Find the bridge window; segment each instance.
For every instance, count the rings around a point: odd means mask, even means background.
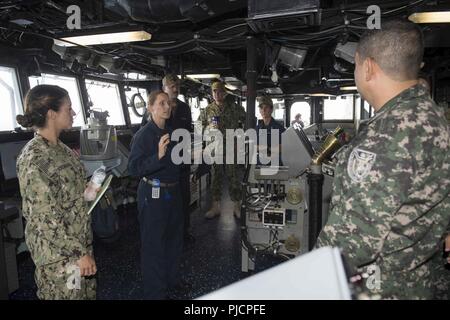
[[[136,87],[126,87],[125,92],[131,124],[139,124],[142,122],[142,118],[143,117],[138,114],[144,114],[147,102],[147,90],[145,89],[140,88]],[[135,99],[135,106],[136,110],[135,110],[131,107],[131,103],[132,99],[135,94],[140,94],[144,100],[145,101],[145,105],[136,104],[136,102],[140,100]]]
[[[353,120],[354,113],[354,109],[353,104],[354,100],[353,95],[343,95],[335,98],[324,99],[323,120]]]
[[[367,119],[368,119],[373,116],[373,110],[369,103],[365,100],[364,101],[363,109],[362,111],[361,108],[361,97],[360,95],[356,95],[355,102],[355,109],[356,119],[362,119],[360,120]]]
[[[122,105],[119,92],[119,88],[117,84],[86,79],[86,86],[89,97],[92,104],[91,109],[103,111],[108,111],[109,115],[108,120],[108,125],[125,125],[125,122]]]
[[[364,102],[364,109],[367,114],[368,114],[368,118],[372,117],[374,115],[373,108],[365,99]]]
[[[76,78],[56,75],[50,74],[41,74],[41,76],[30,76],[29,78],[30,88],[43,84],[54,85],[60,86],[68,91],[72,104],[72,108],[76,114],[74,118],[74,127],[79,127],[85,125],[85,119],[82,110],[82,106],[81,99]]]
[[[276,120],[280,120],[278,121],[284,124],[285,112],[285,106],[284,99],[272,99],[273,103],[273,110],[272,117]]]
[[[206,98],[202,98],[200,101],[198,97],[191,97],[193,98],[189,98],[189,104],[191,111],[192,121],[195,122],[197,121],[200,115],[202,109],[206,108],[208,104],[208,102]]]
[[[291,105],[290,113],[290,117],[291,125],[294,120],[295,120],[295,116],[299,114],[301,115],[301,119],[304,124],[304,127],[310,126],[311,122],[311,107],[309,103],[304,101],[299,101],[297,102],[296,102]]]
[[[280,123],[284,125],[285,110],[285,106],[284,99],[272,99],[273,104],[273,108],[272,117]],[[255,116],[257,119],[257,121],[262,120],[262,119],[259,108],[259,104],[257,100],[255,102]],[[245,111],[246,109],[246,101],[244,101],[243,104]]]
[[[2,107],[4,111],[2,111],[2,115],[0,118],[0,131],[9,131],[19,126],[16,121],[16,116],[23,113],[23,107],[20,95],[20,92],[15,69],[6,67],[0,67],[0,95],[2,103]]]

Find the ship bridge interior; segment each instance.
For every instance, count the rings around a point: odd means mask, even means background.
[[[437,23],[418,21],[417,14],[425,12],[450,12],[448,0],[395,0],[377,1],[355,0],[145,0],[0,0],[0,9],[0,199],[0,256],[0,275],[0,298],[16,300],[36,299],[35,268],[25,241],[26,222],[21,213],[22,201],[16,169],[17,158],[22,149],[34,136],[33,130],[19,126],[16,116],[24,113],[26,92],[39,84],[59,85],[69,92],[75,114],[72,128],[61,133],[60,140],[84,159],[88,179],[100,165],[108,165],[113,178],[104,198],[97,205],[97,223],[113,222],[112,231],[106,236],[94,232],[94,247],[97,264],[97,299],[142,299],[139,227],[137,216],[137,191],[139,179],[130,176],[127,167],[133,137],[146,117],[147,94],[162,87],[162,80],[166,74],[176,74],[180,80],[179,99],[189,105],[192,117],[193,136],[202,132],[200,115],[214,99],[211,89],[212,83],[220,79],[225,85],[228,100],[247,111],[241,129],[254,129],[262,120],[256,97],[268,96],[273,103],[273,117],[284,128],[292,147],[287,148],[286,169],[271,187],[255,166],[242,165],[242,179],[250,190],[283,190],[285,196],[293,185],[299,186],[291,201],[287,198],[281,211],[274,210],[267,214],[267,221],[259,214],[248,212],[236,219],[226,182],[222,188],[223,194],[220,217],[216,219],[203,218],[212,200],[211,192],[212,174],[207,171],[189,186],[190,235],[185,240],[181,265],[185,285],[170,293],[172,299],[195,299],[309,252],[317,230],[311,231],[308,226],[315,224],[320,227],[326,222],[334,171],[331,159],[336,150],[330,141],[334,134],[342,145],[357,135],[359,125],[375,116],[375,110],[357,90],[354,75],[356,46],[364,32],[382,22],[393,19],[411,20],[419,25],[424,36],[425,51],[420,76],[428,83],[432,99],[448,111],[450,96],[450,21]],[[326,151],[329,163],[323,165],[324,182],[319,192],[309,186],[305,173],[310,162]],[[91,146],[93,123],[106,126],[108,133],[103,158],[96,155]],[[306,221],[301,214],[312,211],[314,206],[318,218]],[[302,116],[302,127],[291,130],[298,115]],[[119,39],[124,33],[134,33],[138,38]],[[98,35],[110,35],[108,40],[97,40]],[[91,42],[81,42],[84,36],[91,36]],[[197,165],[192,165],[190,175],[194,176]],[[203,148],[194,142],[192,148]],[[106,114],[107,125],[101,119]]]

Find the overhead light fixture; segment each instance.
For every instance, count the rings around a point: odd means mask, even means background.
[[[318,97],[329,97],[334,95],[323,93],[315,93],[313,94],[309,94],[309,96]]]
[[[126,73],[125,75],[124,73],[124,78],[130,80],[147,80],[147,75],[138,73]]]
[[[350,91],[357,90],[357,86],[343,86],[345,87],[341,87],[340,90],[345,91]]]
[[[32,24],[35,23],[31,21],[26,19],[14,19],[16,20],[12,20],[9,22],[22,26],[27,26]]]
[[[411,14],[408,18],[411,21],[415,23],[450,23],[450,11],[438,11],[434,12],[420,12]]]
[[[238,89],[239,88],[235,86],[230,84],[225,84],[225,87],[230,90],[233,91]]]
[[[220,74],[189,74],[185,76],[193,79],[209,79],[220,78]]]
[[[151,39],[151,34],[145,31],[127,31],[123,32],[103,33],[96,34],[84,35],[65,37],[61,38],[60,40],[56,39],[54,41],[56,45],[63,46],[67,47],[76,46],[75,44],[86,46],[93,45],[97,45],[117,43],[124,43],[142,41],[146,41]],[[65,41],[67,41],[73,42],[71,43]]]

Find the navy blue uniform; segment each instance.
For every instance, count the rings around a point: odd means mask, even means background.
[[[282,142],[281,137],[282,134],[285,130],[285,128],[281,125],[272,117],[271,120],[267,126],[264,124],[263,120],[260,120],[256,128],[257,136],[257,142],[258,146],[260,145],[259,136],[259,134],[261,129],[266,129],[267,131],[267,144],[268,150],[267,154],[270,158],[271,152],[271,130],[274,129],[278,129],[279,139],[280,146]],[[279,165],[282,165],[281,158],[281,148],[279,151]],[[259,157],[258,155],[258,164],[260,164]]]
[[[184,235],[187,236],[189,232],[190,222],[190,212],[189,208],[190,202],[190,174],[191,166],[188,164],[182,164],[180,174],[180,185],[181,191],[182,205],[184,217]],[[178,99],[177,100],[176,108],[172,112],[170,119],[167,120],[167,125],[171,127],[173,130],[180,129],[184,129],[190,132],[193,132],[191,109],[190,109],[189,105]]]
[[[130,175],[144,177],[148,180],[157,179],[163,184],[176,184],[172,186],[166,187],[161,186],[159,199],[152,199],[152,186],[141,179],[138,189],[138,205],[141,240],[141,261],[144,286],[144,295],[146,299],[163,299],[167,297],[167,290],[171,287],[175,286],[178,280],[178,270],[183,244],[183,216],[179,182],[180,176],[180,166],[175,164],[171,161],[172,141],[168,146],[164,157],[158,160],[158,146],[161,136],[172,131],[166,126],[165,130],[159,129],[154,122],[150,121],[136,133],[133,139],[128,168]]]
[[[180,184],[182,203],[184,218],[184,236],[188,235],[190,224],[190,213],[189,208],[191,191],[190,190],[190,170],[191,168],[189,164],[182,164],[180,174]],[[190,132],[193,132],[191,109],[190,109],[189,105],[178,99],[176,101],[176,108],[172,112],[171,117],[165,123],[174,130],[179,129],[185,129]],[[141,126],[142,127],[148,123],[148,113],[146,112],[144,116],[142,121]]]

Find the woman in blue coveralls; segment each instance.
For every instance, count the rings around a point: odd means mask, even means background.
[[[286,129],[281,125],[272,117],[273,109],[273,103],[271,97],[263,96],[258,98],[259,107],[259,111],[262,118],[259,122],[256,128],[257,135],[258,153],[260,153],[267,148],[267,153],[266,153],[269,158],[272,153],[277,153],[279,161],[278,165],[282,166],[281,157],[281,135]],[[279,146],[271,146],[271,129],[277,129],[279,138]],[[265,146],[259,139],[260,129],[267,129],[267,143]],[[259,155],[258,156],[258,164],[262,164]],[[270,162],[264,165],[270,165]]]
[[[152,119],[134,135],[129,159],[128,168],[130,175],[141,177],[138,189],[138,218],[140,226],[141,242],[141,263],[144,286],[144,298],[149,299],[163,299],[167,298],[168,289],[175,286],[178,280],[178,268],[183,246],[183,218],[179,182],[179,175],[180,167],[172,162],[171,153],[173,146],[170,140],[171,129],[165,125],[171,114],[168,95],[162,91],[153,91],[148,98],[148,111]]]

